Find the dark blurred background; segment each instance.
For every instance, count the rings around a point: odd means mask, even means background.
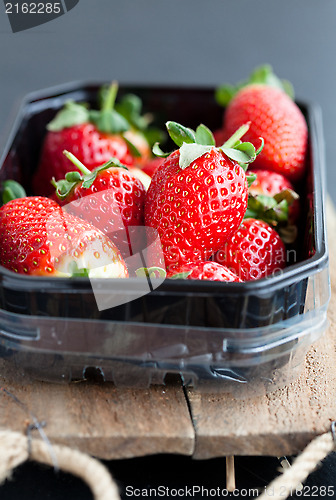
[[[298,99],[317,102],[323,110],[329,184],[329,190],[336,201],[336,172],[333,166],[334,139],[336,132],[334,88],[336,80],[336,66],[334,57],[336,42],[336,2],[332,0],[281,0],[210,0],[203,2],[196,0],[97,0],[79,0],[78,5],[66,14],[51,22],[29,30],[13,34],[2,1],[0,5],[0,139],[4,140],[15,112],[15,106],[26,92],[74,80],[109,81],[116,78],[119,82],[197,85],[217,85],[223,82],[235,82],[246,77],[255,66],[265,62],[272,64],[277,74],[293,83]]]
[[[223,82],[235,82],[246,77],[255,66],[268,61],[280,77],[289,79],[294,85],[297,99],[319,103],[323,112],[329,192],[336,202],[336,171],[334,167],[334,148],[336,133],[336,101],[335,97],[336,77],[335,49],[336,45],[336,2],[332,0],[218,0],[199,1],[195,0],[79,0],[78,5],[66,14],[51,22],[29,30],[13,34],[2,1],[0,8],[0,145],[5,141],[20,100],[28,92],[74,80],[107,81],[115,79],[122,83],[180,84],[216,86]],[[204,482],[202,470],[212,484],[223,478],[225,467],[223,460],[195,465],[188,459],[163,459],[154,459],[157,469],[153,468],[153,460],[136,461],[133,465],[119,462],[109,464],[121,485],[134,484],[150,485],[162,481],[173,481],[187,473],[191,481]],[[0,490],[0,497],[4,499],[29,498],[65,498],[65,490],[72,499],[91,497],[74,478],[58,478],[36,466],[25,466],[16,473],[14,483],[9,483]],[[237,460],[239,486],[251,485],[264,486],[277,474],[278,464],[276,459],[256,459]],[[311,484],[333,484],[334,460],[332,456],[322,469],[319,477],[313,475]],[[136,476],[143,467],[148,471],[152,470],[152,476]],[[34,475],[34,488],[28,496],[27,489]]]

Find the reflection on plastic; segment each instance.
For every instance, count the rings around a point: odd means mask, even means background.
[[[81,274],[89,277],[99,311],[110,309],[132,301],[146,295],[161,285],[165,278],[161,276],[147,275],[147,279],[137,279],[133,288],[120,286],[120,282],[106,278],[125,278],[125,265],[130,277],[136,277],[136,269],[143,268],[159,267],[164,268],[164,257],[160,238],[156,229],[144,226],[124,226],[118,205],[113,206],[113,223],[103,215],[94,227],[85,224],[82,228],[77,223],[75,234],[72,228],[72,221],[82,219],[92,224],[92,211],[86,208],[100,206],[102,193],[94,193],[85,197],[70,203],[51,214],[46,225],[47,233],[50,246],[50,254],[56,269],[61,276],[71,276],[74,267]],[[118,241],[123,248],[122,257],[120,255]],[[99,259],[95,258],[98,253]]]

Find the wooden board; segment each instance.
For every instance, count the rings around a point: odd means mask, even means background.
[[[21,383],[10,369],[4,360],[0,360],[0,387],[7,389],[26,406],[21,406],[4,392],[0,393],[0,427],[25,432],[28,423],[32,423],[31,411],[38,420],[47,422],[45,431],[51,442],[66,444],[103,459],[118,459],[160,453],[174,453],[193,456],[198,459],[231,455],[289,455],[300,451],[311,439],[327,430],[332,420],[336,419],[336,289],[333,285],[331,303],[329,309],[330,328],[323,341],[318,343],[309,351],[299,380],[270,394],[261,395],[247,399],[235,399],[227,394],[208,394],[195,390],[183,391],[181,385],[154,386],[149,389],[117,389],[111,384],[102,385],[85,383],[58,385],[37,382]],[[336,219],[333,208],[328,205],[329,233],[335,236],[330,243],[331,265],[331,282],[336,284]]]
[[[330,236],[329,246],[330,256],[330,271],[332,287],[332,294],[328,312],[330,326],[324,338],[315,344],[308,353],[299,380],[269,394],[243,400],[217,394],[206,394],[193,390],[188,390],[188,395],[196,437],[194,457],[200,459],[232,455],[268,455],[275,456],[297,454],[314,438],[329,429],[332,421],[336,419],[336,249],[336,216],[333,206],[328,201],[327,210],[328,228]]]
[[[172,453],[192,455],[194,445],[194,432],[183,391],[180,385],[158,386],[148,389],[119,389],[110,384],[103,385],[82,383],[63,385],[57,385],[39,382],[21,384],[12,379],[0,378],[0,384],[28,407],[24,409],[6,393],[0,394],[0,427],[22,432],[26,432],[27,424],[33,422],[28,410],[40,421],[46,421],[45,431],[50,441],[54,443],[65,444],[103,459],[117,459],[161,453]],[[34,437],[39,437],[38,433],[34,430]]]

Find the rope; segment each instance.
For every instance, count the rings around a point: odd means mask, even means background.
[[[272,491],[272,500],[284,500],[299,488],[299,487],[316,468],[325,457],[335,449],[335,434],[329,431],[313,440],[294,461],[291,467],[287,469],[268,486],[263,494],[259,496],[259,500],[269,500],[268,491]],[[90,487],[95,500],[120,500],[117,486],[107,470],[100,462],[83,453],[65,446],[53,445],[52,449],[58,466],[62,471],[70,473],[79,477]],[[0,484],[10,477],[14,468],[29,459],[52,466],[54,465],[53,457],[50,452],[50,445],[44,441],[35,439],[31,441],[24,435],[16,432],[6,431],[0,431]]]
[[[283,500],[296,491],[307,478],[311,472],[313,472],[323,459],[333,451],[335,447],[335,441],[333,433],[328,432],[314,439],[293,462],[292,467],[288,468],[267,487],[265,492],[257,498],[260,500],[269,500],[270,496],[266,493],[272,491],[272,500]]]
[[[77,476],[87,483],[91,490],[95,500],[120,500],[117,486],[107,470],[99,461],[83,453],[65,446],[53,445],[52,448],[58,466],[62,471],[70,473]],[[40,440],[36,439],[29,441],[28,437],[16,432],[6,431],[0,431],[0,484],[10,477],[13,469],[24,462],[28,459],[34,460],[41,463],[53,466],[54,464],[53,458],[50,453],[50,445]]]

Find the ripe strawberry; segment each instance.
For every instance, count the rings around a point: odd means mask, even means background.
[[[204,280],[218,281],[237,282],[243,281],[234,273],[224,266],[215,262],[206,261],[204,262],[198,262],[194,263],[184,264],[177,268],[169,277],[173,279]]]
[[[57,182],[53,179],[52,183],[56,189],[56,194],[62,206],[67,205],[67,211],[89,222],[111,238],[117,246],[123,256],[129,256],[132,250],[137,252],[140,248],[129,248],[127,227],[142,226],[144,221],[143,217],[145,196],[146,191],[141,181],[134,175],[115,158],[103,165],[90,171],[70,152],[64,150],[64,154],[80,171],[68,172],[65,178]]]
[[[204,125],[200,125],[195,132],[174,122],[167,122],[168,133],[180,148],[169,155],[155,172],[146,197],[145,208],[145,224],[157,229],[160,237],[167,271],[170,273],[177,269],[181,264],[208,259],[239,227],[247,207],[248,186],[244,170],[238,161],[246,164],[254,160],[257,153],[251,144],[241,143],[239,139],[245,132],[247,127],[243,127],[225,144],[219,148],[215,148],[213,134]]]
[[[286,218],[290,224],[294,224],[298,219],[300,211],[299,197],[294,191],[292,183],[281,174],[275,172],[264,170],[257,170],[255,171],[249,170],[250,174],[255,174],[256,178],[250,186],[249,189],[249,194],[255,198],[259,199],[261,201],[265,200],[264,206],[267,205],[267,201],[275,198],[277,210],[279,208],[279,204],[285,200],[286,200],[285,206],[283,207],[285,212]]]
[[[305,119],[300,109],[284,90],[289,87],[275,77],[268,65],[257,69],[248,81],[238,85],[237,89],[224,87],[219,88],[216,94],[218,103],[227,106],[224,117],[224,130],[228,136],[235,130],[244,123],[251,122],[250,128],[246,135],[246,140],[258,145],[258,138],[263,137],[265,144],[263,150],[254,163],[254,167],[279,172],[293,181],[299,180],[304,175],[308,133]]]
[[[141,169],[150,177],[152,178],[155,172],[159,166],[162,162],[163,161],[162,158],[156,157],[148,160],[141,165]]]
[[[214,261],[226,266],[240,277],[244,281],[254,280],[265,277],[285,267],[285,247],[279,235],[273,228],[263,221],[250,218],[243,221],[239,228],[215,255]]]
[[[85,221],[64,212],[58,204],[48,198],[38,197],[26,197],[10,201],[0,208],[0,264],[15,272],[29,275],[46,276],[63,276],[86,275],[100,277],[128,277],[127,267],[115,245],[100,231]]]
[[[140,168],[136,167],[129,167],[128,169],[130,173],[134,175],[135,177],[141,181],[146,190],[147,191],[151,182],[151,178],[148,174],[144,173],[146,172]]]
[[[47,126],[48,131],[43,144],[38,168],[33,180],[33,187],[36,194],[48,195],[53,191],[50,182],[53,177],[57,180],[64,178],[69,169],[69,164],[63,154],[64,148],[72,153],[91,170],[101,165],[112,157],[116,158],[125,165],[134,165],[146,160],[150,157],[150,147],[145,136],[145,129],[148,124],[147,118],[140,116],[139,101],[136,96],[125,96],[119,105],[114,105],[117,92],[117,84],[114,83],[104,95],[103,104],[100,111],[90,110],[84,105],[71,102],[67,102],[64,107]]]

